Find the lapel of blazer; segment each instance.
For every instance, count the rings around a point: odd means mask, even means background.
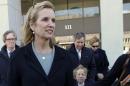
[[[47,79],[47,76],[44,70],[39,62],[32,49],[32,44],[30,43],[27,47],[26,51],[27,49],[26,53],[27,57],[26,57],[28,65],[33,69],[35,70],[45,78]]]
[[[5,59],[9,61],[10,59],[8,55],[7,50],[6,51],[2,51],[3,57]]]
[[[87,54],[85,48],[83,46],[81,53],[81,60],[83,60]]]
[[[65,56],[66,53],[62,51],[59,47],[55,46],[55,51],[54,58],[50,71],[48,75],[48,78],[52,78],[57,71],[61,69],[60,68],[64,65],[62,65],[63,62],[62,61],[64,60]]]
[[[89,56],[90,58],[92,57],[88,54],[90,54],[88,51],[90,50],[85,47],[83,47],[81,54],[81,58],[80,62],[83,63],[87,63],[87,61],[89,60]]]
[[[70,51],[75,57],[74,58],[77,64],[78,63],[79,63],[80,60],[79,59],[78,54],[74,45],[73,43],[70,49]]]

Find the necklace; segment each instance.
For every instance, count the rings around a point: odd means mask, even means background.
[[[33,42],[32,41],[32,46],[34,51],[36,55],[36,56],[40,56],[41,58],[41,60],[46,60],[46,54],[39,53],[37,52]],[[54,57],[54,54],[55,50],[53,46],[51,53],[50,51],[48,55],[51,54],[51,57]]]
[[[43,55],[42,59],[45,60],[46,59]]]

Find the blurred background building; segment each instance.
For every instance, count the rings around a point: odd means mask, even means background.
[[[106,52],[108,56],[110,61],[114,62],[117,57],[122,53],[124,53],[130,50],[130,23],[129,25],[130,19],[130,0],[48,0],[50,1],[55,5],[56,11],[55,10],[56,16],[56,29],[55,34],[57,43],[61,45],[64,49],[65,48],[72,43],[73,43],[73,37],[72,35],[77,32],[85,32],[86,34],[86,46],[88,46],[88,41],[93,35],[97,35],[101,40],[101,46]],[[30,6],[32,6],[34,2],[35,3],[40,2],[45,0],[0,0],[0,37],[2,37],[3,32],[4,32],[9,29],[11,29],[15,30],[18,36],[18,40],[17,43],[19,44],[21,43],[22,33],[22,26],[24,23],[26,19],[26,13]],[[0,48],[3,44],[2,40],[1,39],[0,42]]]
[[[99,36],[99,38],[101,34],[101,30],[100,7],[100,0],[48,0],[51,1],[55,5],[56,11],[56,25],[57,23],[56,30],[56,41],[60,44],[65,48],[66,48],[66,46],[73,42],[73,40],[72,35],[77,32],[81,31],[86,33],[86,44],[88,40],[88,39],[95,34]],[[124,40],[123,38],[124,44],[124,50],[127,51],[130,47],[130,35],[129,37],[130,26],[129,21],[130,23],[130,0],[123,0],[123,8],[122,12],[123,16],[123,22]],[[33,2],[31,1],[34,1],[34,3],[42,1],[45,1],[43,0],[22,0],[21,6],[22,8],[22,14],[24,17],[24,21],[26,18],[26,13],[29,7],[33,5]],[[113,16],[109,17],[112,18],[112,17]],[[116,3],[115,4],[116,6]]]

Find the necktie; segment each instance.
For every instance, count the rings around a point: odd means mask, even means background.
[[[12,52],[9,52],[9,57],[13,56],[12,55]]]

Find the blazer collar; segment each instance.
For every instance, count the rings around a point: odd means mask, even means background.
[[[25,52],[26,62],[27,60],[28,65],[39,73],[44,77],[47,78],[47,77],[44,70],[43,69],[36,56],[33,51],[31,42],[30,44],[29,44],[26,46],[24,47],[26,48],[24,52]]]
[[[53,76],[56,72],[57,71],[59,70],[62,65],[57,65],[63,62],[61,61],[63,60],[65,56],[64,55],[65,53],[64,52],[62,53],[60,48],[58,46],[54,46],[55,48],[55,50],[54,59],[49,73],[47,76],[44,70],[38,60],[34,53],[32,48],[32,44],[31,43],[27,45],[27,49],[25,50],[27,50],[25,55],[27,55],[27,58],[26,58],[28,62],[27,62],[30,66],[31,67],[38,72],[44,77],[47,79],[50,78],[54,77]]]
[[[50,71],[48,75],[48,78],[52,78],[59,69],[60,71],[60,69],[62,66],[64,60],[66,56],[66,55],[65,51],[60,48],[61,47],[55,46],[53,47],[55,47],[55,51],[54,58]]]
[[[75,55],[76,60],[79,61],[78,54],[74,44],[72,44],[69,50],[72,54],[73,52],[73,55]],[[86,51],[84,46],[81,51],[81,59],[79,60],[82,60],[84,56],[84,54],[87,54],[85,53]]]

